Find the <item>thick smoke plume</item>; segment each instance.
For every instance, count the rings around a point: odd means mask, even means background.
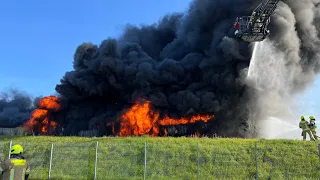
[[[233,38],[233,23],[237,16],[251,15],[252,10],[262,1],[256,0],[193,0],[187,12],[166,15],[156,24],[139,27],[129,25],[119,40],[110,38],[102,42],[99,46],[91,43],[82,43],[75,51],[73,65],[74,70],[66,73],[55,89],[66,104],[64,109],[54,115],[59,124],[63,124],[66,132],[74,134],[81,130],[92,129],[98,127],[104,132],[106,123],[113,122],[139,99],[145,99],[150,100],[154,108],[161,112],[162,116],[179,117],[190,116],[200,114],[215,114],[215,119],[207,123],[206,127],[201,133],[215,133],[225,136],[257,136],[256,120],[263,116],[261,109],[256,109],[254,97],[262,93],[251,93],[257,87],[261,87],[266,92],[271,89],[276,88],[279,95],[285,89],[290,94],[304,90],[308,83],[314,80],[316,74],[319,70],[319,56],[317,52],[319,48],[319,9],[315,9],[316,3],[309,0],[296,0],[280,2],[270,25],[271,33],[270,40],[264,43],[263,47],[270,47],[268,52],[277,52],[281,57],[266,53],[264,57],[258,56],[258,63],[265,63],[266,69],[262,69],[257,73],[266,73],[265,78],[273,72],[283,73],[283,81],[287,83],[283,85],[275,84],[269,85],[267,81],[259,80],[260,86],[253,85],[252,81],[245,80],[247,73],[252,53],[252,47],[249,43],[239,42]],[[273,70],[273,62],[281,63],[282,68]],[[259,53],[265,52],[262,47]]]
[[[0,93],[0,127],[14,127],[21,124],[29,119],[32,111],[36,105],[40,98],[41,97],[38,97],[33,100],[31,96],[25,93],[15,89],[11,89],[10,91]]]

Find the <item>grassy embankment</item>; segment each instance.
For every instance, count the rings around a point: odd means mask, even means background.
[[[22,144],[25,148],[25,155],[28,159],[32,168],[32,173],[30,179],[47,179],[49,166],[51,142],[53,142],[53,155],[51,175],[51,179],[93,179],[96,141],[99,141],[97,168],[97,179],[143,179],[145,166],[144,145],[146,141],[146,179],[150,179],[154,180],[161,179],[202,179],[206,180],[213,179],[254,179],[257,172],[259,179],[319,179],[320,175],[320,165],[317,147],[317,143],[313,142],[306,142],[291,140],[269,140],[247,139],[225,139],[219,138],[215,139],[203,138],[151,138],[147,137],[133,138],[91,138],[69,137],[9,137],[7,138],[0,138],[0,156],[3,158],[8,156],[8,151],[9,141],[12,140],[13,144],[18,143]]]

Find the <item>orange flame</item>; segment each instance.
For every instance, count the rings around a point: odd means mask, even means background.
[[[57,123],[52,120],[51,120],[49,125],[49,112],[56,111],[60,110],[61,108],[60,104],[60,99],[54,96],[48,96],[43,98],[42,98],[39,103],[38,108],[36,109],[32,112],[30,120],[24,124],[24,125],[29,132],[32,131],[29,129],[31,129],[35,126],[40,126],[41,128],[41,133],[46,134],[48,134],[48,127],[52,127],[55,129],[57,125]]]
[[[32,112],[31,119],[27,122],[25,123],[25,127],[26,126],[30,127],[35,125],[39,123],[35,120],[38,119],[42,119],[46,117],[48,112],[47,110],[43,109],[36,109]]]
[[[151,110],[151,101],[146,101],[144,104],[137,103],[121,116],[120,129],[120,136],[143,135],[148,134],[151,136],[157,136],[159,133],[159,125],[178,125],[194,123],[197,121],[202,121],[206,122],[213,118],[213,115],[203,115],[205,116],[198,115],[187,118],[174,119],[167,116],[159,120],[159,113]],[[165,136],[168,132],[165,128]]]
[[[42,98],[39,103],[38,108],[41,109],[46,109],[52,111],[59,111],[61,108],[60,104],[58,103],[60,103],[60,99],[55,96],[49,96]]]

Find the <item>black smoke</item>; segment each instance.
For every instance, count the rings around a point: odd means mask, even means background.
[[[217,117],[209,125],[210,133],[216,132],[222,135],[242,135],[247,126],[245,122],[246,113],[241,107],[247,98],[245,88],[240,78],[241,71],[249,65],[251,53],[248,43],[241,43],[232,38],[234,21],[237,16],[249,14],[258,2],[252,0],[230,1],[195,0],[190,5],[188,12],[181,14],[177,13],[166,15],[156,24],[139,27],[128,25],[121,38],[117,39],[110,38],[104,41],[98,46],[91,43],[84,43],[78,47],[75,53],[73,64],[74,70],[66,73],[61,82],[55,88],[62,98],[68,100],[68,108],[63,111],[65,115],[62,121],[66,127],[66,131],[76,132],[82,129],[92,128],[97,122],[102,125],[106,122],[112,121],[125,109],[131,106],[138,99],[142,98],[151,100],[154,107],[163,113],[173,116],[189,116],[199,114],[213,114]]]
[[[74,55],[73,66],[74,70],[67,72],[56,87],[60,97],[68,102],[68,106],[56,115],[59,122],[64,125],[66,132],[73,134],[81,130],[91,129],[97,126],[104,127],[104,123],[114,121],[123,110],[132,106],[136,100],[144,98],[152,101],[153,106],[164,114],[172,116],[189,116],[199,114],[214,114],[215,118],[208,124],[206,129],[200,133],[215,134],[226,136],[237,136],[256,135],[253,125],[247,122],[250,107],[248,103],[250,99],[250,94],[243,80],[251,59],[252,49],[249,43],[239,42],[233,38],[233,23],[237,16],[251,15],[252,10],[262,1],[256,0],[194,0],[186,13],[175,13],[164,16],[158,23],[140,27],[128,25],[122,36],[118,39],[109,38],[103,41],[99,46],[91,43],[84,43],[78,46]]]
[[[16,127],[29,120],[31,113],[35,108],[37,104],[40,99],[40,97],[38,97],[34,99],[29,95],[27,93],[14,89],[8,90],[10,91],[0,93],[0,127]]]

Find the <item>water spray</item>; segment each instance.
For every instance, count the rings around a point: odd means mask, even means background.
[[[281,138],[288,133],[292,133],[292,139],[294,137],[298,128],[295,122],[295,116],[290,108],[291,100],[290,93],[286,88],[291,86],[286,82],[287,68],[285,65],[285,56],[282,52],[278,52],[275,47],[274,43],[268,39],[262,42],[255,42],[253,45],[253,52],[249,67],[246,81],[248,86],[252,89],[253,93],[251,105],[253,113],[250,117],[257,123],[259,131],[259,136],[263,138],[273,138],[277,137]]]

